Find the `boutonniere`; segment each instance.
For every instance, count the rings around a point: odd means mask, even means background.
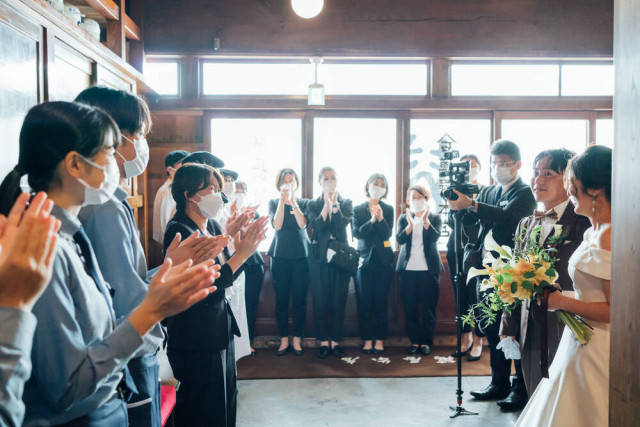
[[[551,250],[551,251],[555,251],[557,247],[558,247],[562,244],[566,237],[566,235],[562,234],[562,225],[558,224],[554,224],[552,232],[548,238],[545,246]]]

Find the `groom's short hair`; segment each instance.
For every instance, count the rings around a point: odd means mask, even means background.
[[[572,151],[565,148],[558,148],[556,149],[551,149],[543,151],[536,156],[533,166],[535,167],[543,158],[548,157],[550,160],[550,168],[562,175],[568,166],[570,159],[574,157],[576,153]]]

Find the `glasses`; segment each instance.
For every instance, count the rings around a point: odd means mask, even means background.
[[[511,166],[516,162],[512,161],[501,161],[497,162],[491,162],[490,165],[492,167],[507,167]]]

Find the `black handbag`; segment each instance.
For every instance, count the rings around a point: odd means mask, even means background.
[[[360,254],[358,250],[352,247],[347,243],[333,239],[328,242],[328,249],[329,249],[335,252],[329,263],[335,267],[352,276],[356,275],[359,262]]]

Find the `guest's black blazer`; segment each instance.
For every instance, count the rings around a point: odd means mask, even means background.
[[[310,243],[306,228],[300,228],[293,213],[290,205],[286,205],[284,215],[282,226],[280,230],[275,230],[275,234],[267,254],[272,257],[288,259],[294,259],[307,258],[309,254],[309,247]],[[269,201],[269,213],[272,226],[273,220],[278,207],[279,199],[274,199]],[[298,199],[298,204],[303,214],[309,199]],[[307,227],[309,223],[307,218]]]
[[[188,352],[208,353],[226,349],[234,335],[240,336],[239,329],[229,304],[226,298],[224,289],[233,285],[234,279],[242,272],[242,268],[237,271],[235,275],[229,266],[225,263],[220,270],[220,277],[213,283],[218,289],[206,298],[185,311],[167,319],[168,345],[168,352]],[[164,238],[164,252],[178,231],[184,239],[197,230],[204,234],[193,221],[183,212],[177,212],[168,224]],[[221,227],[217,221],[209,218],[206,230],[212,235],[223,235]],[[224,248],[223,253],[229,260],[230,256],[228,249]],[[181,372],[176,374],[176,378],[180,379],[180,375],[189,375]],[[189,372],[197,376],[198,372]]]
[[[311,261],[327,263],[326,258],[328,243],[331,237],[341,242],[347,243],[347,235],[346,228],[351,223],[353,208],[351,200],[344,198],[338,194],[338,198],[339,208],[337,212],[331,214],[331,219],[323,220],[321,215],[324,205],[324,200],[323,196],[313,200],[309,201],[306,207],[306,214],[309,224],[312,228],[312,235],[311,252],[309,258]]]
[[[438,273],[444,269],[437,246],[438,240],[441,234],[442,220],[440,215],[429,213],[428,218],[430,224],[429,228],[425,230],[424,226],[420,226],[423,238],[423,252],[430,272],[434,273]],[[398,259],[396,266],[396,272],[404,271],[410,258],[412,245],[412,241],[413,233],[416,232],[415,226],[411,234],[407,235],[405,230],[408,225],[407,213],[400,215],[398,221],[396,239],[400,247]],[[412,217],[415,215],[411,213]]]
[[[389,240],[392,234],[392,230],[394,221],[394,208],[381,200],[379,203],[382,209],[383,215],[383,220],[372,224],[368,201],[356,206],[353,210],[352,225],[352,236],[358,239],[358,250],[360,251],[361,263],[361,267],[368,267],[373,250],[375,249],[382,264],[391,266],[394,260],[393,248],[391,246]]]

